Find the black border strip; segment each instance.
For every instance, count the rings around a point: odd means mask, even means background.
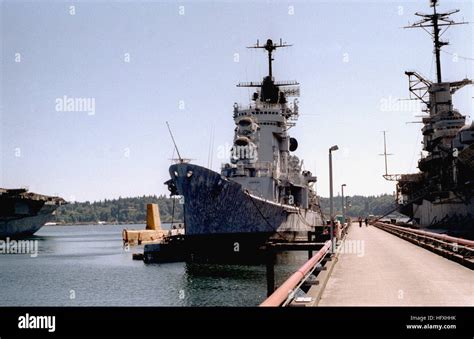
[[[19,337],[54,337],[129,336],[133,338],[144,336],[162,337],[167,336],[183,336],[194,337],[199,335],[224,337],[237,335],[248,336],[285,336],[289,338],[300,336],[317,337],[321,335],[353,337],[363,336],[427,337],[461,337],[472,338],[474,333],[474,307],[324,307],[306,308],[302,307],[284,308],[230,308],[215,307],[203,308],[184,307],[180,308],[170,307],[102,307],[2,307],[0,311],[0,338]],[[54,315],[56,319],[56,331],[50,334],[46,329],[18,329],[18,318],[27,314],[32,315]],[[455,324],[457,329],[435,330],[431,329],[413,330],[407,329],[407,324],[427,324]],[[411,316],[440,316],[456,316],[456,321],[412,321]]]

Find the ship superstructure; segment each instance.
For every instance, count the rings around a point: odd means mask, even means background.
[[[424,153],[418,163],[419,173],[396,175],[385,175],[386,180],[397,180],[397,195],[400,212],[410,217],[414,224],[424,227],[446,228],[454,232],[461,231],[470,233],[474,224],[474,124],[466,125],[466,117],[454,108],[452,95],[464,86],[472,84],[471,80],[467,79],[451,82],[444,81],[442,77],[440,52],[442,47],[449,43],[440,39],[448,27],[466,23],[451,21],[450,16],[460,10],[454,10],[442,13],[437,11],[438,1],[431,1],[432,13],[428,14],[416,13],[421,19],[406,28],[422,28],[431,34],[433,40],[436,69],[436,80],[432,81],[413,71],[405,72],[409,79],[409,89],[411,94],[424,105],[422,120],[423,148]]]
[[[295,81],[275,81],[272,71],[273,54],[276,49],[289,46],[281,42],[276,44],[269,38],[263,46],[258,43],[250,48],[264,49],[268,55],[268,75],[260,82],[239,83],[238,87],[255,88],[250,105],[244,106],[234,103],[233,117],[235,124],[234,136],[229,163],[223,165],[220,174],[209,169],[182,161],[170,167],[171,179],[167,183],[172,194],[184,196],[184,214],[187,242],[197,241],[194,250],[203,252],[203,241],[214,240],[207,250],[216,253],[220,250],[231,252],[236,244],[248,251],[254,250],[270,239],[290,240],[300,237],[307,237],[307,233],[318,229],[322,230],[323,218],[314,186],[317,179],[311,172],[303,169],[303,162],[293,153],[298,147],[297,140],[289,136],[289,131],[296,123],[298,116],[298,102],[296,98],[291,102],[287,102],[289,97],[297,97],[299,93],[299,84]]]
[[[265,199],[306,209],[318,205],[317,198],[312,186],[317,180],[309,171],[302,171],[302,162],[297,156],[292,154],[298,147],[298,141],[289,135],[288,130],[294,126],[298,118],[298,102],[296,98],[289,104],[286,98],[299,96],[299,84],[295,81],[275,81],[272,72],[272,53],[275,49],[289,46],[282,43],[276,45],[269,39],[264,46],[257,45],[249,48],[262,48],[268,52],[268,75],[260,82],[239,83],[237,87],[248,87],[256,89],[252,97],[253,103],[246,107],[242,107],[235,103],[233,117],[236,125],[234,137],[234,144],[231,151],[231,162],[223,166],[221,174],[239,183],[250,193]]]

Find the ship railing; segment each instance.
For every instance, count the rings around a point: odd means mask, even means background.
[[[298,103],[297,101],[293,101],[285,104],[280,104],[278,103],[274,104],[266,102],[262,102],[246,104],[246,105],[235,103],[234,106],[234,110],[253,109],[273,109],[277,108],[281,110],[283,106],[284,111],[291,110],[293,114],[297,114],[298,112]]]
[[[262,307],[274,307],[287,306],[295,297],[297,291],[311,276],[318,266],[330,251],[331,247],[331,242],[327,241],[319,251],[293,274],[264,301],[259,305]]]
[[[234,110],[238,110],[255,109],[276,109],[274,108],[280,109],[282,108],[282,104],[278,103],[264,103],[260,102],[258,103],[252,103],[244,105],[235,103],[234,106]],[[293,107],[294,106],[290,107],[293,108]]]
[[[234,106],[234,116],[242,116],[244,110],[257,110],[261,111],[278,109],[280,114],[284,115],[292,121],[296,121],[299,116],[299,107],[297,101],[294,101],[284,105],[276,103],[277,104],[267,103],[256,103],[244,105],[239,104],[235,103]]]

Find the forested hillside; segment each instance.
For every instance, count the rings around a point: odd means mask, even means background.
[[[87,201],[78,203],[73,203],[60,207],[57,213],[56,222],[61,223],[96,223],[99,221],[104,221],[110,223],[143,223],[146,219],[146,205],[150,203],[158,203],[162,222],[171,222],[173,213],[173,200],[175,200],[174,207],[174,220],[182,220],[182,206],[177,199],[173,199],[162,196],[143,196],[139,197],[122,198],[92,202]]]
[[[100,221],[111,223],[143,223],[146,219],[146,205],[149,203],[158,203],[162,222],[170,222],[171,220],[180,221],[183,219],[183,209],[178,199],[172,199],[162,195],[160,196],[147,196],[122,198],[92,202],[79,202],[73,203],[60,207],[57,212],[56,222],[69,224],[78,223],[96,223]],[[351,205],[347,211],[347,215],[352,217],[365,216],[370,214],[377,215],[382,215],[394,209],[394,197],[390,195],[370,196],[368,197],[355,195],[347,198]],[[329,198],[320,198],[321,206],[326,216],[329,215]],[[341,205],[342,203],[340,195],[334,198],[334,206],[335,214],[341,214]],[[173,214],[173,200],[174,200],[174,217]]]

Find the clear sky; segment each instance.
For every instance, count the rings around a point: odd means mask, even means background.
[[[342,183],[347,183],[346,193],[368,195],[394,192],[395,185],[381,178],[384,171],[382,130],[387,130],[390,173],[417,172],[416,164],[421,148],[421,124],[406,124],[419,119],[417,110],[401,99],[409,96],[405,70],[416,70],[432,80],[434,76],[431,39],[423,30],[400,28],[418,19],[413,12],[430,12],[427,1],[233,1],[159,2],[141,1],[127,2],[1,1],[1,140],[0,187],[26,186],[39,193],[60,195],[69,200],[79,201],[168,192],[164,184],[174,150],[164,122],[169,120],[182,155],[207,167],[212,129],[215,135],[211,154],[213,170],[228,160],[222,157],[221,150],[230,147],[233,136],[232,106],[234,102],[249,103],[249,90],[234,87],[240,81],[261,80],[267,71],[264,51],[244,48],[256,42],[281,38],[294,46],[275,53],[274,74],[277,80],[298,80],[301,84],[300,119],[291,132],[301,145],[295,153],[305,160],[305,167],[318,176],[318,193],[328,196],[328,148],[335,143],[341,148],[334,155],[336,193]],[[473,24],[451,27],[443,37],[452,43],[443,50],[473,59]],[[442,53],[443,76],[448,82],[472,77],[473,61]],[[58,109],[57,104],[64,96],[71,98],[87,98],[95,101],[94,115],[75,107],[75,112]],[[452,17],[458,20],[473,21],[473,1],[442,1],[439,10],[458,8],[462,11]],[[474,92],[471,85],[455,94],[455,107],[468,116],[472,113]]]

